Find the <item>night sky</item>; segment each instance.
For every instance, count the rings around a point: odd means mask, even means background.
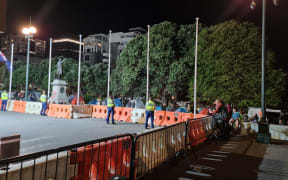
[[[242,21],[248,21],[253,22],[258,25],[261,25],[261,15],[262,7],[261,0],[255,0],[257,4],[256,10],[252,11],[250,7],[251,0],[176,0],[172,1],[150,0],[136,0],[132,1],[124,0],[111,1],[103,0],[84,0],[80,1],[64,0],[8,0],[8,32],[17,33],[21,32],[21,28],[29,22],[29,16],[32,16],[32,23],[40,30],[36,37],[47,40],[50,37],[56,37],[68,33],[88,35],[94,33],[108,33],[110,28],[113,32],[122,31],[126,31],[131,27],[135,27],[140,26],[146,28],[147,23],[151,25],[167,20],[180,24],[187,24],[194,23],[197,16],[200,18],[200,22],[209,25],[217,24],[226,20],[234,19]],[[273,6],[272,0],[267,0],[267,18],[268,48],[275,50],[279,68],[283,65],[288,73],[288,66],[286,62],[288,59],[287,49],[288,35],[288,0],[280,0],[280,6],[276,7]]]

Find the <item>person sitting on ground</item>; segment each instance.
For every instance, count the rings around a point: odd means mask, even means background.
[[[232,128],[233,127],[233,123],[235,123],[236,127],[237,130],[239,127],[239,122],[240,114],[237,109],[238,108],[234,107],[233,110],[232,116],[230,120],[229,119],[229,124]]]

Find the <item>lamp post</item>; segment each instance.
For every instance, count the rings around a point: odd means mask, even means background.
[[[257,136],[257,140],[261,142],[267,143],[271,142],[271,136],[269,133],[269,124],[267,124],[266,119],[265,99],[265,64],[266,46],[265,42],[266,30],[266,0],[262,0],[262,46],[261,65],[261,111],[262,113],[261,124],[259,124],[259,128]],[[253,0],[251,2],[250,8],[253,10],[254,10],[256,6],[256,2]],[[273,0],[273,2],[275,6],[279,5],[279,0]],[[269,141],[266,140],[269,139]]]
[[[31,26],[28,28],[23,28],[23,30],[22,31],[25,36],[25,39],[26,37],[28,41],[27,46],[27,56],[26,71],[26,75],[25,92],[25,99],[27,102],[28,98],[28,89],[29,73],[29,66],[30,50],[30,40],[37,31],[35,27]]]
[[[108,53],[109,51],[108,60],[108,75],[107,90],[107,101],[108,103],[108,99],[111,98],[110,95],[110,79],[111,63],[111,42],[112,30],[109,30],[109,48]]]
[[[265,58],[266,46],[265,42],[266,30],[266,0],[262,0],[262,43],[261,68],[261,108],[262,116],[261,121],[264,122],[266,121],[266,117],[265,100]],[[256,3],[255,0],[252,0],[251,3],[250,7],[253,11],[256,7]],[[274,5],[277,6],[279,5],[279,0],[273,0]]]
[[[149,98],[149,69],[150,53],[150,25],[147,25],[147,72],[146,76],[147,74],[146,82],[147,80],[146,84],[147,82],[146,87],[146,102],[148,102]]]

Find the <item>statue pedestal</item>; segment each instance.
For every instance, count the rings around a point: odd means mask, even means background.
[[[68,104],[68,98],[66,92],[66,88],[67,84],[66,81],[57,79],[55,79],[52,83],[53,88],[52,91],[51,97],[49,99],[49,103],[56,104]]]

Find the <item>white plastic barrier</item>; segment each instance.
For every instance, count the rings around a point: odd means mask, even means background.
[[[13,111],[14,101],[15,100],[8,100],[7,107],[7,111]]]
[[[132,110],[132,116],[131,118],[133,123],[145,123],[145,109],[136,109],[136,108]]]
[[[36,114],[40,115],[41,110],[42,108],[42,104],[39,102],[27,102],[26,104],[25,113]]]
[[[276,125],[270,124],[270,126],[269,130],[271,134],[272,138],[273,139],[284,140],[288,140],[288,126],[286,125],[287,126],[283,125]]]

